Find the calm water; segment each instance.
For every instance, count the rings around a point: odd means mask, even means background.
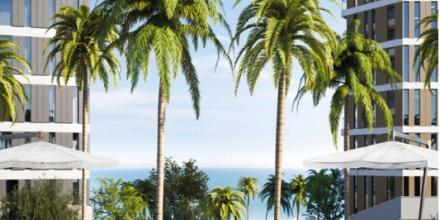
[[[208,187],[211,188],[218,186],[224,187],[225,186],[236,186],[237,183],[240,177],[247,176],[252,176],[258,179],[260,190],[268,176],[274,171],[267,169],[203,169],[209,177]],[[121,178],[127,181],[132,181],[136,179],[145,179],[149,173],[149,169],[106,169],[104,170],[99,170],[91,171],[91,187],[92,189],[99,186],[98,178],[109,177],[116,178],[114,179]],[[252,220],[265,220],[266,206],[258,199],[251,201],[249,218]],[[296,174],[305,172],[298,170],[289,170],[284,173],[284,179],[289,181]],[[268,213],[268,219],[273,219],[272,213]],[[297,219],[294,217],[288,218],[284,215],[283,219]]]

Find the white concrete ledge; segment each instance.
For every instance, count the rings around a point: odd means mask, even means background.
[[[26,80],[26,78],[20,75],[15,75],[15,78],[23,84],[40,85],[58,85],[56,79],[52,80],[52,76],[46,75],[29,75],[25,76],[29,79]],[[63,82],[65,81],[63,80],[60,81],[60,86],[72,86],[76,86],[76,82],[75,77],[73,77],[68,81],[67,85]]]
[[[385,41],[381,43],[380,44],[382,48],[390,48],[405,45],[420,45],[422,41],[421,39],[415,38],[399,38],[401,39],[397,39],[386,41]]]
[[[380,0],[376,1],[360,5],[346,9],[343,9],[341,15],[342,13],[342,17],[346,17],[350,15],[355,14],[366,11],[382,7],[400,2],[402,1],[400,0]],[[427,1],[431,2],[431,0],[404,0],[407,1]]]
[[[82,179],[82,170],[11,170],[7,169],[9,170],[0,170],[0,180],[24,180],[45,179]],[[89,171],[87,169],[86,174],[86,178],[88,179],[90,175]]]
[[[0,132],[48,132],[71,133],[81,133],[82,131],[82,124],[76,123],[40,123],[22,122],[13,124],[12,122],[0,122]]]
[[[45,28],[22,27],[15,26],[1,25],[0,25],[0,35],[12,36],[33,37],[46,38],[50,38],[54,36],[56,32],[56,30],[55,29],[51,29],[49,30]]]
[[[394,129],[393,130],[403,133],[438,133],[440,130],[439,126],[396,126],[392,128]],[[366,128],[350,129],[349,131],[349,135],[353,136],[366,135],[375,135],[386,134],[387,132],[387,128],[385,127],[378,127],[372,129],[371,132]],[[343,133],[343,129],[342,132],[340,133]]]

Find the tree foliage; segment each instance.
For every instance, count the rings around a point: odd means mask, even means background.
[[[146,215],[145,210],[147,206],[142,197],[135,187],[119,179],[116,181],[110,178],[102,178],[104,179],[99,179],[100,187],[94,190],[91,201],[94,211],[94,219],[101,220],[138,220],[145,219]]]
[[[66,192],[61,182],[53,180],[41,180],[32,182],[32,186],[27,186],[17,189],[3,199],[0,208],[0,219],[5,220],[37,220],[58,219],[75,220],[79,219],[79,208],[75,205],[78,201],[75,200],[71,192]]]
[[[422,42],[417,50],[415,54],[414,63],[416,67],[417,74],[420,74],[421,69],[425,70],[425,86],[431,88],[431,81],[432,75],[437,71],[438,73],[438,29],[437,24],[438,12],[433,14],[422,19],[420,26],[427,28],[421,33],[420,37],[422,40]],[[435,26],[429,28],[427,26]]]
[[[10,41],[0,37],[0,120],[10,120],[15,121],[17,113],[16,111],[17,107],[16,99],[19,105],[23,106],[24,102],[28,97],[25,93],[23,85],[13,76],[18,75],[23,77],[27,80],[26,74],[24,73],[23,69],[30,70],[30,66],[26,60],[18,54],[14,52],[16,45]],[[21,66],[17,67],[11,63],[15,62]]]
[[[264,202],[266,199],[266,219],[268,214],[273,208],[274,206],[275,179],[274,175],[270,175],[259,194],[260,199]],[[292,191],[289,183],[283,180],[282,179],[281,192],[281,206],[285,214],[289,216],[293,216],[292,201]]]
[[[293,196],[293,202],[292,207],[296,208],[297,219],[299,220],[300,210],[302,206],[306,204],[307,200],[306,191],[307,179],[302,176],[304,175],[299,174],[292,179],[291,184],[291,188]]]
[[[237,191],[230,187],[226,187],[222,188],[220,187],[216,187],[210,192],[206,201],[208,205],[209,220],[228,220],[232,219],[237,220],[243,220],[246,215],[246,207],[243,192]]]
[[[343,201],[344,197],[344,186],[342,174],[339,170],[335,169],[329,170],[323,169],[319,171],[311,170],[308,171],[307,183],[305,190],[305,194],[307,198],[306,207],[306,218],[312,220],[316,219],[337,220],[342,218],[344,214],[344,205]]]

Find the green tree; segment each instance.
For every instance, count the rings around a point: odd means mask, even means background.
[[[238,190],[242,192],[244,195],[246,199],[246,207],[247,219],[249,219],[249,209],[250,199],[254,199],[256,196],[258,192],[258,183],[256,178],[252,177],[243,177],[239,179],[238,188]]]
[[[230,220],[231,218],[235,220],[243,220],[246,213],[246,209],[245,204],[244,197],[242,192],[236,191],[230,187],[226,187],[222,188],[220,187],[216,187],[209,193],[207,201],[208,205],[210,214],[210,219],[215,220]]]
[[[426,75],[425,76],[425,86],[430,88],[431,84],[432,74],[438,71],[438,31],[437,24],[438,12],[426,17],[421,21],[420,25],[426,28],[420,35],[422,42],[415,53],[414,64],[416,66],[417,74],[419,74],[422,67],[425,71]],[[427,26],[434,26],[430,28]]]
[[[204,172],[199,169],[194,160],[185,161],[181,166],[170,158],[166,158],[165,169],[164,202],[164,219],[175,219],[179,220],[194,219],[199,219],[199,216],[202,215],[203,210],[201,206],[208,193],[208,188],[207,183],[209,178]],[[146,202],[154,207],[156,197],[155,196],[155,189],[157,182],[157,172],[154,168],[150,173],[150,176],[144,180],[136,180],[133,185],[141,192]],[[152,208],[149,213],[155,213]]]
[[[309,170],[308,173],[307,182],[305,192],[306,190],[306,196],[308,199],[306,203],[306,215],[307,219],[314,219],[337,220],[342,218],[344,214],[343,191],[343,181],[342,176],[339,170],[329,170],[323,169],[319,171]]]
[[[268,213],[274,208],[275,198],[275,177],[274,175],[270,175],[266,183],[264,184],[259,196],[261,200],[262,201],[266,200],[266,218],[267,220]],[[281,206],[284,212],[285,213],[289,216],[293,216],[292,201],[292,193],[290,185],[286,181],[282,180],[281,195]]]
[[[91,201],[94,211],[94,219],[103,220],[137,220],[145,219],[145,210],[147,206],[142,197],[135,187],[128,183],[124,183],[122,179],[114,180],[110,178],[99,179],[100,184],[99,188],[95,189]]]
[[[105,89],[107,89],[109,84],[110,79],[116,80],[119,70],[119,62],[114,53],[113,43],[117,36],[115,30],[110,28],[104,30],[102,24],[106,19],[103,12],[99,10],[95,10],[91,11],[87,6],[81,5],[78,9],[71,7],[63,7],[53,17],[54,23],[48,28],[55,28],[56,34],[47,42],[46,49],[51,48],[47,55],[47,61],[45,67],[51,62],[56,63],[53,74],[59,85],[63,80],[66,85],[72,77],[75,77],[77,87],[82,93],[83,104],[82,107],[82,151],[89,152],[89,90],[90,82],[98,79],[103,82]],[[83,171],[82,182],[82,214],[84,218],[88,195],[87,190],[85,171]]]
[[[302,72],[306,75],[319,75],[323,77],[328,77],[332,59],[327,48],[323,45],[322,41],[335,42],[334,33],[324,20],[321,14],[322,7],[317,0],[255,0],[242,11],[237,22],[236,31],[232,44],[239,41],[240,36],[244,33],[249,33],[245,42],[239,51],[235,63],[237,72],[236,83],[237,89],[241,78],[245,77],[252,95],[257,81],[263,68],[269,63],[271,64],[274,84],[278,91],[275,148],[275,171],[274,220],[281,220],[281,198],[282,168],[285,116],[285,102],[287,93],[291,83],[293,62],[298,61],[302,70],[298,70],[298,73]],[[313,79],[304,83],[314,84]]]
[[[118,20],[108,20],[108,22],[115,22],[119,24],[121,29],[121,36],[119,44],[124,46],[127,60],[127,76],[131,83],[132,90],[136,87],[139,79],[147,80],[150,59],[153,55],[157,66],[159,79],[157,127],[157,178],[156,206],[155,215],[158,220],[163,220],[164,174],[165,154],[165,131],[166,107],[170,100],[171,81],[178,73],[182,73],[189,87],[196,118],[200,115],[199,99],[200,100],[199,82],[196,70],[192,62],[190,50],[192,44],[196,50],[201,40],[203,46],[208,42],[212,42],[218,50],[227,56],[223,48],[211,28],[210,21],[215,24],[225,22],[218,8],[221,4],[219,0],[203,1],[171,0],[163,1],[135,0],[131,1],[117,0],[105,0],[100,6],[110,12],[110,17]]]
[[[27,79],[26,75],[23,70],[12,65],[11,64],[15,62],[21,65],[26,69],[31,69],[27,61],[19,55],[12,50],[17,46],[10,41],[0,37],[0,104],[0,120],[10,120],[15,121],[17,113],[16,112],[16,104],[15,99],[22,107],[27,96],[25,93],[23,85],[16,79],[14,75],[22,76]]]
[[[296,207],[297,220],[299,220],[300,210],[300,209],[307,201],[305,190],[307,182],[307,180],[301,175],[297,175],[292,179],[291,184],[292,194],[294,194],[293,201],[293,206]]]
[[[41,180],[37,181],[33,181],[31,186],[27,186],[17,189],[3,199],[0,206],[0,219],[5,220],[26,220],[30,219],[35,220],[60,219],[73,220],[78,220],[78,209],[74,205],[76,202],[71,192],[66,192],[61,182],[53,180]]]

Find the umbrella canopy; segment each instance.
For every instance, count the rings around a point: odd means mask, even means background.
[[[416,146],[395,141],[389,141],[381,143],[342,152],[335,153],[310,159],[303,161],[304,165],[308,167],[321,168],[360,168],[383,169],[394,169],[417,168],[425,168],[438,169],[438,152],[436,151]]]
[[[75,150],[62,146],[40,141],[1,150],[0,151],[0,169],[9,168],[36,169],[84,169],[103,168],[117,166],[118,161],[102,157],[94,156],[85,152]]]

